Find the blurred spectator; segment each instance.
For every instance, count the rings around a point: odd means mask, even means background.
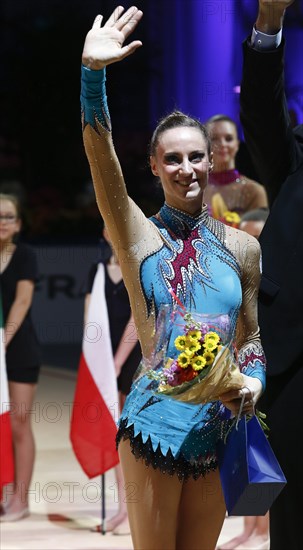
[[[209,177],[209,184],[204,193],[204,201],[208,204],[212,216],[216,218],[222,218],[222,212],[227,211],[234,212],[241,215],[250,210],[257,208],[267,207],[268,203],[265,189],[262,185],[240,173],[235,166],[235,161],[239,146],[237,127],[234,121],[226,115],[216,115],[207,120],[206,124],[211,140],[214,167]]]

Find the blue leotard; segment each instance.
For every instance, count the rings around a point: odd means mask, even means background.
[[[148,219],[127,194],[121,169],[112,143],[110,121],[105,92],[105,71],[82,70],[82,109],[84,142],[95,186],[97,201],[118,257],[129,296],[144,357],[150,356],[155,322],[161,304],[168,304],[170,308],[174,307],[171,290],[188,310],[195,312],[229,315],[239,354],[239,365],[242,372],[260,379],[265,387],[265,360],[260,340],[257,319],[257,296],[260,273],[260,248],[256,239],[209,217],[206,205],[199,216],[193,217],[165,204],[156,216]],[[150,387],[150,379],[143,377],[133,384],[119,422],[118,439],[129,438],[134,455],[144,458],[147,463],[170,473],[177,472],[181,479],[190,475],[197,477],[217,467],[216,444],[226,428],[226,422],[221,419],[222,405],[218,401],[203,405],[191,405],[156,395]]]

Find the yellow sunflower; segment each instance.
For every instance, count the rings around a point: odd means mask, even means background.
[[[217,343],[216,343],[212,340],[206,340],[204,344],[203,345],[206,351],[212,352],[213,351],[217,348]]]
[[[194,371],[199,371],[203,369],[206,365],[206,360],[204,356],[202,356],[198,355],[194,357],[191,362],[191,365]]]
[[[201,339],[202,335],[201,331],[197,330],[190,330],[187,334],[187,339],[193,343],[199,341]]]
[[[240,215],[239,217],[238,213],[231,211],[226,211],[223,213],[224,219],[227,221],[225,222],[239,224],[241,220]]]
[[[175,342],[174,343],[176,348],[181,351],[185,350],[186,346],[187,346],[186,337],[184,336],[178,336],[175,340]]]
[[[210,351],[205,351],[203,355],[204,359],[205,357],[206,365],[208,365],[212,364],[215,358],[215,354]]]
[[[184,369],[188,367],[190,363],[190,356],[184,352],[180,354],[177,361],[179,366]]]
[[[204,340],[206,341],[211,340],[217,344],[219,342],[220,338],[220,337],[216,332],[212,331],[205,333],[205,335]]]
[[[219,335],[215,332],[209,332],[205,335],[203,347],[208,351],[213,351],[217,348],[218,342],[219,344],[220,339]]]
[[[200,348],[201,350],[201,346],[200,342],[196,341],[197,342],[188,342],[187,340],[187,346],[185,350],[184,350],[186,354],[190,355],[188,356],[193,356]]]

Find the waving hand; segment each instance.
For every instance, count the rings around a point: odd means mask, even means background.
[[[143,13],[134,6],[130,7],[125,13],[123,6],[118,6],[113,12],[105,24],[102,26],[103,15],[97,15],[91,29],[88,33],[85,40],[82,56],[82,64],[94,70],[101,69],[108,65],[119,61],[131,54],[142,45],[141,41],[136,40],[127,45],[123,45],[125,40],[133,31],[142,17]]]

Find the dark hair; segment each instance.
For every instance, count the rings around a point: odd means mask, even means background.
[[[150,143],[149,148],[149,152],[150,156],[155,156],[160,137],[165,131],[175,128],[182,127],[192,127],[198,129],[201,133],[205,140],[207,145],[208,154],[210,154],[211,148],[210,143],[210,139],[206,127],[198,119],[185,114],[180,111],[176,110],[161,119],[158,124],[153,133]]]
[[[232,124],[233,124],[237,131],[238,133],[238,130],[236,122],[231,118],[227,115],[223,114],[217,114],[206,120],[205,125],[208,129],[208,127],[210,124],[223,121],[224,122],[228,122]]]
[[[6,193],[0,193],[0,200],[7,200],[11,202],[12,202],[15,207],[18,220],[19,219],[21,219],[21,207],[20,202],[18,197],[12,194]]]
[[[242,215],[241,218],[240,225],[242,222],[251,221],[262,221],[266,222],[267,219],[269,214],[269,209],[264,207],[265,208],[257,208],[247,212]]]

